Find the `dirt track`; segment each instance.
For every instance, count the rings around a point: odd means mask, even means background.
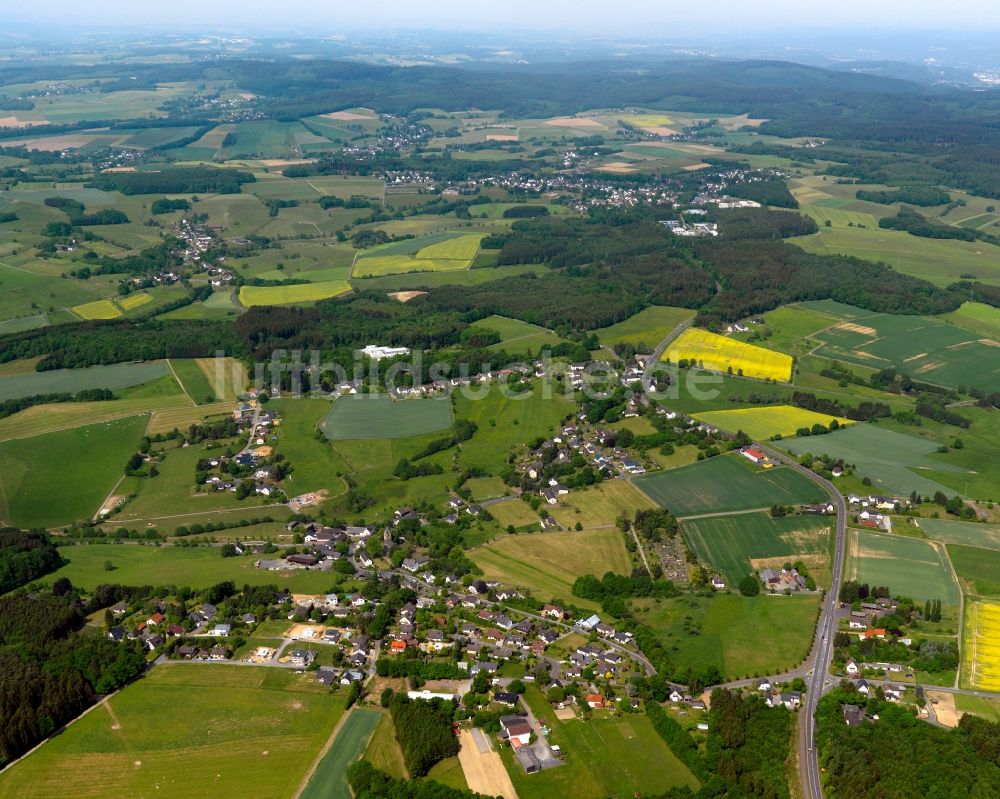
[[[492,749],[481,754],[471,732],[463,729],[460,734],[460,744],[459,759],[470,790],[488,796],[502,796],[506,799],[517,799],[517,794],[498,753]]]

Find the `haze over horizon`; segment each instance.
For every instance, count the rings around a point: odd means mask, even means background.
[[[5,11],[7,24],[36,24],[42,21],[56,25],[167,27],[171,26],[232,25],[234,32],[269,25],[281,30],[323,35],[339,30],[429,28],[489,31],[531,28],[593,34],[638,35],[647,38],[683,37],[687,35],[759,33],[763,31],[857,29],[867,34],[878,29],[889,31],[907,30],[976,31],[1000,30],[1000,5],[977,0],[956,0],[945,7],[938,4],[916,4],[893,0],[874,4],[860,0],[848,0],[820,9],[809,9],[792,0],[775,0],[765,5],[719,0],[707,12],[704,6],[636,0],[609,10],[607,6],[563,0],[549,0],[543,3],[513,0],[501,5],[471,7],[456,0],[426,0],[418,3],[390,0],[360,7],[343,4],[335,9],[322,0],[300,0],[291,16],[287,7],[262,0],[178,0],[168,3],[138,4],[124,0],[103,0],[89,5],[65,0],[38,0],[33,4]]]

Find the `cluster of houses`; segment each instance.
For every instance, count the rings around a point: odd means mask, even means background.
[[[858,523],[862,528],[883,530],[891,533],[892,525],[892,520],[889,514],[902,512],[909,506],[909,502],[904,499],[874,495],[864,496],[849,494],[847,499],[852,509],[857,512]]]
[[[765,588],[771,593],[786,592],[793,592],[807,590],[807,580],[793,568],[783,568],[779,570],[771,568],[764,568],[759,573],[759,577]]]
[[[689,223],[682,220],[666,220],[661,222],[673,235],[681,237],[718,237],[718,227],[717,223],[711,222],[693,222]]]
[[[762,696],[768,707],[784,707],[790,710],[797,710],[802,705],[802,692],[797,690],[778,690],[778,686],[772,683],[770,679],[765,677],[754,681],[754,687]]]

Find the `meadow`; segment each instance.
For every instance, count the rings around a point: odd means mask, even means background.
[[[362,755],[380,722],[385,718],[385,714],[376,710],[359,708],[351,708],[331,746],[313,773],[305,789],[300,795],[302,799],[352,799],[352,793],[346,782],[346,770],[351,763]]]
[[[366,252],[355,261],[352,277],[375,277],[413,272],[440,272],[459,271],[468,269],[479,250],[479,246],[482,236],[478,234],[454,235],[422,247],[412,254],[405,252],[405,248],[374,248]]]
[[[787,355],[745,343],[700,329],[688,328],[667,348],[662,357],[674,364],[682,360],[695,361],[706,370],[721,372],[730,372],[735,375],[787,382],[791,379],[792,358]]]
[[[776,435],[792,436],[801,428],[812,428],[816,423],[827,429],[834,420],[843,427],[854,423],[844,417],[836,417],[787,405],[776,405],[716,411],[694,414],[694,418],[703,423],[731,432],[742,431],[755,440],[764,440]]]
[[[505,529],[512,525],[515,529],[532,527],[533,531],[537,531],[540,520],[539,515],[525,502],[519,499],[511,499],[511,500],[491,505],[489,511],[499,525]]]
[[[793,561],[802,558],[811,567],[827,559],[826,552],[832,521],[818,516],[788,516],[774,519],[768,513],[752,513],[689,520],[683,523],[682,528],[686,541],[699,560],[724,576],[729,586],[734,587],[747,575],[762,568],[763,564],[753,562],[762,559],[769,559],[771,567],[781,559]]]
[[[448,398],[430,398],[394,400],[386,395],[349,395],[338,398],[320,424],[320,429],[329,440],[382,439],[406,438],[447,429],[451,424],[451,406]]]
[[[215,390],[206,373],[195,359],[172,359],[168,362],[173,375],[193,402],[197,404],[210,404],[216,402],[217,398]]]
[[[993,550],[1000,551],[1000,525],[975,523],[944,519],[920,519],[917,523],[929,538],[948,544],[956,544]]]
[[[820,343],[812,338],[813,334],[837,321],[840,317],[800,304],[794,304],[777,308],[760,315],[763,325],[749,325],[748,332],[737,332],[732,334],[732,338],[749,343],[764,343],[768,349],[777,350],[793,356],[799,357],[813,350]]]
[[[263,305],[281,305],[313,302],[343,295],[351,291],[351,286],[345,279],[310,283],[273,286],[242,286],[239,291],[239,303],[247,308]]]
[[[532,355],[544,348],[549,348],[565,341],[557,334],[543,327],[518,320],[496,315],[492,315],[474,323],[471,327],[496,331],[502,337],[499,344],[493,345],[493,349],[502,349],[509,353],[523,352]]]
[[[959,327],[995,340],[1000,339],[1000,309],[980,302],[965,302],[956,310],[937,317]]]
[[[585,723],[575,719],[559,721],[537,688],[531,686],[525,696],[536,717],[551,730],[548,740],[561,748],[565,761],[562,766],[527,776],[514,759],[509,747],[502,747],[501,754],[519,799],[547,799],[558,796],[579,799],[632,799],[636,796],[654,795],[675,787],[699,788],[698,780],[672,752],[655,731],[645,714],[630,714],[612,718],[593,718]]]
[[[960,597],[951,573],[943,547],[924,540],[909,537],[851,529],[848,533],[845,572],[845,579],[889,587],[894,595],[909,597],[917,601],[940,600],[945,605],[958,605]]]
[[[816,354],[850,363],[880,369],[892,367],[916,379],[951,387],[975,386],[991,392],[1000,389],[1000,361],[995,354],[996,344],[980,340],[979,336],[932,317],[873,314],[838,323],[818,333],[816,337],[825,342]]]
[[[982,595],[1000,597],[1000,551],[948,543],[947,551],[959,580],[967,592]]]
[[[390,714],[382,714],[374,733],[371,736],[364,754],[364,759],[372,763],[376,768],[392,777],[406,779],[408,775],[400,748],[394,736],[394,728]]]
[[[673,332],[680,324],[694,317],[695,312],[688,309],[665,306],[651,306],[617,324],[595,331],[602,345],[611,349],[620,344],[628,344],[644,352],[652,352],[666,336]]]
[[[714,666],[728,679],[737,679],[754,675],[787,671],[802,661],[810,649],[820,598],[813,595],[743,597],[734,593],[706,596],[688,595],[671,599],[651,599],[635,600],[631,604],[639,622],[652,628],[669,652],[671,658],[680,668]]]
[[[567,528],[573,528],[578,522],[585,529],[601,527],[613,528],[618,518],[623,515],[634,516],[635,510],[656,508],[656,503],[626,480],[609,479],[597,485],[574,491],[559,498],[559,504],[555,506],[546,506],[550,513],[560,524]]]
[[[24,799],[59,799],[67,794],[67,774],[72,774],[72,795],[84,799],[103,799],[110,796],[152,796],[181,799],[195,795],[291,796],[343,711],[343,698],[316,684],[312,676],[293,674],[290,670],[181,663],[161,665],[71,725],[65,732],[44,743],[38,750],[0,776],[0,797]]]
[[[875,489],[891,494],[908,495],[915,490],[922,496],[931,496],[937,491],[947,491],[946,487],[922,474],[924,470],[952,471],[959,475],[965,470],[927,457],[936,451],[938,444],[917,437],[889,430],[879,425],[859,424],[825,435],[785,439],[780,444],[781,448],[798,455],[807,453],[827,455],[853,465],[857,476],[870,478]]]
[[[978,690],[1000,692],[1000,603],[977,600],[971,603],[966,612],[963,651],[963,682]]]
[[[144,416],[133,417],[0,442],[0,519],[21,528],[51,527],[86,519],[96,512],[107,493],[122,474],[128,458],[136,451],[147,421]]]
[[[302,399],[274,400],[268,403],[268,408],[278,413],[281,418],[276,451],[284,455],[293,468],[292,473],[286,478],[285,487],[289,497],[326,488],[333,496],[347,489],[337,474],[347,468],[327,441],[317,439],[316,432],[320,422],[330,409],[331,403],[326,399]]]
[[[77,586],[91,590],[101,583],[114,582],[130,585],[165,585],[188,586],[200,591],[224,580],[232,580],[237,585],[276,585],[304,593],[322,593],[328,590],[335,580],[331,573],[298,569],[285,572],[272,572],[254,568],[254,556],[222,558],[217,547],[185,547],[103,543],[68,546],[59,550],[68,563],[45,579],[50,582],[65,576]],[[257,509],[256,516],[270,515],[271,509]],[[108,572],[105,567],[108,561],[114,569]],[[188,524],[194,523],[193,519],[181,519]]]
[[[792,504],[816,502],[826,499],[826,493],[808,478],[784,466],[763,471],[738,454],[727,454],[679,468],[642,475],[632,482],[652,499],[678,517],[724,513],[733,511],[762,509],[774,504]]]
[[[166,361],[159,360],[94,366],[76,369],[60,369],[37,372],[33,371],[10,375],[0,376],[0,401],[42,394],[65,392],[75,393],[83,390],[101,388],[117,391],[135,386],[168,374],[169,370]]]
[[[631,563],[621,532],[616,529],[604,530],[534,533],[501,536],[484,546],[467,551],[467,555],[481,568],[488,579],[497,579],[507,586],[529,589],[539,600],[548,601],[557,598],[595,609],[597,604],[584,599],[572,597],[571,587],[577,577],[587,574],[602,575],[609,570],[622,574],[631,574]]]

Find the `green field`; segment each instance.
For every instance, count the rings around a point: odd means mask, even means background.
[[[815,336],[825,343],[816,353],[848,363],[879,369],[893,367],[915,379],[950,387],[975,386],[991,392],[1000,389],[1000,360],[995,353],[997,344],[981,341],[979,336],[934,318],[883,314],[871,314],[835,324]]]
[[[681,324],[694,316],[695,312],[688,309],[663,306],[651,306],[621,322],[596,331],[598,338],[605,347],[612,348],[620,344],[629,344],[644,352],[652,352],[661,341]]]
[[[749,330],[744,333],[734,333],[732,337],[742,341],[756,344],[799,357],[809,352],[820,343],[812,338],[813,334],[837,321],[837,317],[799,303],[788,306],[782,306],[759,316],[764,320],[762,325],[749,325]]]
[[[791,504],[817,502],[826,499],[826,492],[806,477],[787,467],[780,467],[764,470],[755,466],[738,454],[727,454],[680,468],[642,475],[634,480],[634,484],[655,501],[676,516],[689,516],[766,508],[773,504]]]
[[[916,600],[939,599],[946,605],[958,605],[959,591],[953,580],[943,546],[915,538],[852,529],[848,531],[845,579],[856,580],[874,585],[888,586],[894,595],[910,597]]]
[[[557,334],[542,327],[518,320],[496,315],[492,315],[474,323],[471,327],[493,330],[500,334],[501,342],[493,346],[494,349],[501,349],[511,353],[524,352],[533,355],[541,349],[554,346],[565,341]]]
[[[400,747],[394,736],[394,727],[390,714],[384,713],[370,739],[364,754],[364,759],[372,763],[376,768],[394,778],[404,779],[408,776]]]
[[[652,628],[669,651],[671,659],[681,668],[690,667],[697,669],[709,666],[717,667],[726,679],[736,679],[753,675],[787,671],[802,661],[810,649],[820,598],[815,595],[771,596],[743,597],[737,594],[717,594],[709,597],[691,595],[658,601],[645,599],[631,602],[637,621]]]
[[[425,239],[411,240],[369,249],[357,258],[352,275],[357,278],[374,277],[415,272],[461,271],[469,268],[479,249],[482,234],[453,234],[448,236],[433,237],[441,240]],[[429,240],[434,241],[414,250],[421,243]]]
[[[854,423],[844,417],[836,417],[787,405],[773,405],[729,410],[711,411],[694,414],[694,418],[701,422],[733,433],[742,431],[755,440],[764,440],[776,435],[787,436],[793,435],[801,428],[812,428],[816,423],[827,429],[835,419],[841,427]]]
[[[66,392],[74,393],[87,389],[104,388],[116,391],[132,387],[163,376],[169,372],[166,362],[161,360],[96,366],[76,369],[61,369],[38,372],[34,371],[0,377],[0,401],[42,394]]]
[[[920,519],[917,524],[926,533],[929,538],[948,544],[956,544],[993,550],[1000,551],[1000,525],[964,522],[944,519]]]
[[[550,513],[558,522],[568,529],[573,529],[578,522],[585,529],[599,527],[613,528],[617,519],[624,515],[633,516],[636,510],[655,508],[655,503],[628,481],[611,479],[604,481],[597,485],[574,491],[559,498],[559,505],[547,507]]]
[[[210,404],[217,400],[215,391],[207,376],[195,359],[171,359],[169,362],[171,370],[193,402],[200,404]]]
[[[362,754],[384,714],[376,710],[353,708],[343,722],[331,747],[318,765],[305,789],[301,795],[302,799],[352,799],[352,794],[345,780],[347,767]]]
[[[536,512],[525,502],[519,499],[511,499],[511,500],[491,505],[489,511],[499,525],[503,528],[510,526],[518,528],[532,527],[533,531],[537,531],[540,518]]]
[[[584,606],[597,608],[596,604],[571,595],[571,585],[577,577],[587,574],[602,575],[609,570],[622,574],[631,574],[631,562],[621,533],[616,529],[576,532],[557,532],[522,534],[497,538],[485,546],[470,550],[466,553],[483,571],[486,577],[498,579],[508,586],[525,588],[533,592],[536,598],[545,601],[557,598]]]
[[[965,302],[956,310],[938,317],[962,328],[995,340],[1000,339],[1000,309],[983,303],[975,302]]]
[[[782,558],[793,561],[802,558],[811,566],[826,559],[827,546],[832,520],[814,516],[790,516],[774,518],[764,512],[689,520],[682,524],[685,540],[701,561],[725,577],[729,586],[734,588],[741,579],[762,565],[750,563],[752,560]]]
[[[947,544],[947,551],[959,579],[968,592],[989,596],[1000,596],[1000,551],[983,549],[955,544]]]
[[[437,398],[394,400],[386,395],[350,395],[338,398],[320,424],[320,429],[329,440],[377,439],[407,438],[447,429],[451,424],[451,407],[448,398]]]
[[[284,455],[294,469],[285,482],[286,491],[292,496],[326,488],[334,496],[346,489],[337,473],[346,470],[346,465],[327,442],[317,439],[315,434],[321,421],[331,408],[331,403],[326,399],[271,400],[267,407],[278,413],[282,421],[276,451]]]
[[[25,528],[57,526],[88,518],[94,514],[123,471],[128,458],[135,451],[148,421],[145,417],[135,417],[53,432],[37,436],[0,442],[0,518],[10,524]]]
[[[842,254],[867,260],[884,262],[901,272],[925,279],[937,285],[944,287],[962,279],[962,275],[972,274],[980,281],[994,285],[1000,284],[1000,247],[979,241],[973,242],[917,237],[905,232],[877,228],[822,227],[818,233],[796,237],[793,244],[807,251],[820,254]]]
[[[825,435],[787,439],[781,442],[780,447],[797,455],[808,453],[815,455],[824,454],[853,465],[858,477],[869,477],[875,487],[889,493],[906,495],[915,490],[922,496],[931,496],[937,491],[947,491],[946,487],[920,473],[924,470],[950,471],[960,474],[965,470],[927,457],[936,451],[937,446],[934,442],[886,429],[878,425],[859,424]]]
[[[81,799],[133,796],[184,799],[194,796],[291,796],[343,712],[343,698],[316,684],[311,675],[294,675],[291,670],[182,663],[159,665],[148,675],[112,697],[107,706],[99,706],[0,776],[0,797],[10,799],[60,799],[69,793]]]
[[[334,280],[311,283],[274,286],[242,286],[239,291],[239,302],[247,308],[263,305],[280,305],[313,302],[343,295],[351,290],[350,284],[344,280]]]

